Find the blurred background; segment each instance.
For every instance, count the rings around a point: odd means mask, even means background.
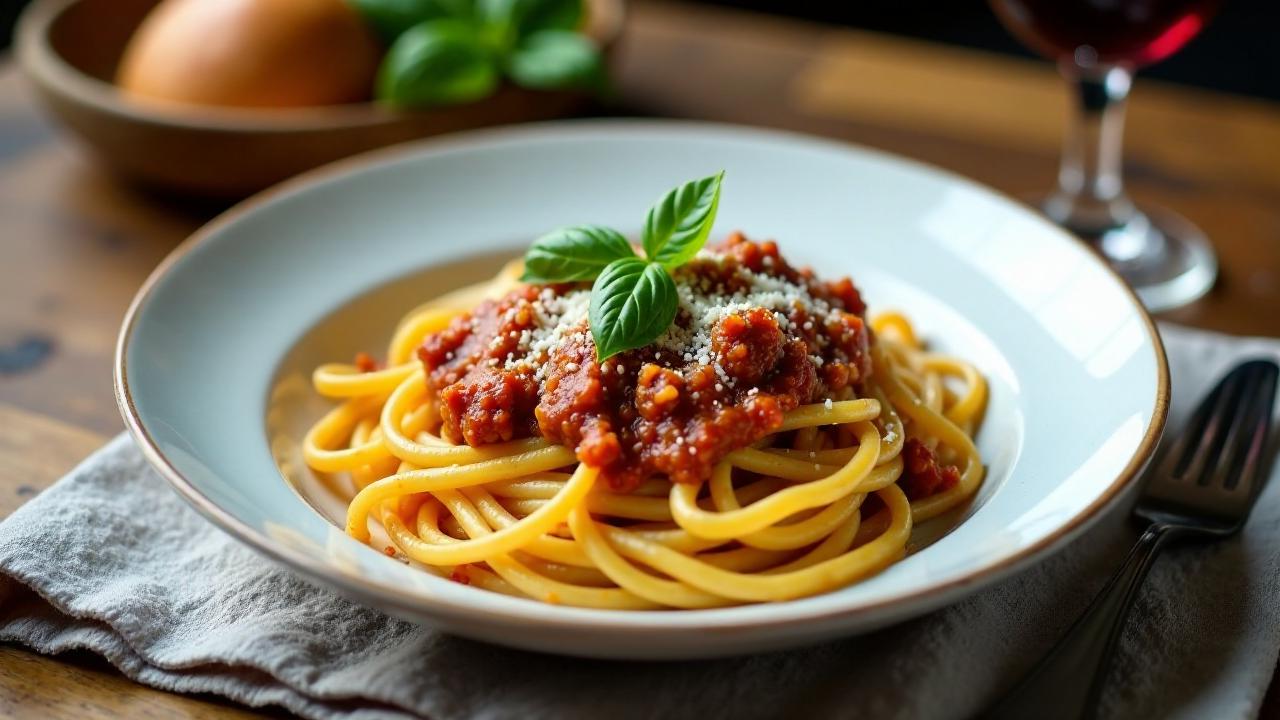
[[[1162,207],[1186,220],[1173,228],[1199,239],[1199,285],[1160,307],[1159,319],[1234,334],[1280,337],[1280,51],[1280,0],[1172,0],[580,0],[581,16],[530,28],[509,19],[468,36],[471,52],[498,36],[510,40],[456,73],[426,72],[392,49],[422,49],[413,24],[391,33],[368,8],[414,5],[394,0],[259,1],[252,7],[319,8],[313,20],[348,42],[346,53],[311,25],[258,14],[254,25],[210,29],[199,12],[159,33],[135,32],[157,2],[226,10],[228,0],[0,0],[0,429],[0,518],[16,508],[121,429],[110,378],[119,321],[140,284],[177,244],[233,202],[305,169],[373,147],[477,127],[582,115],[665,117],[776,128],[849,142],[931,163],[1037,205],[1065,177],[1076,185],[1076,209],[1122,213],[1115,230],[1155,227],[1135,207]],[[224,708],[148,690],[119,677],[102,662],[74,664],[0,644],[0,688],[0,699],[20,697],[17,712],[39,717],[124,718],[153,707],[157,716],[223,717]],[[1040,31],[1082,36],[1047,55],[1077,58],[1119,35],[1174,54],[1139,71],[1127,109],[1117,112],[1129,85],[1121,66],[1109,66],[1115,98],[1104,84],[1069,83],[1011,34],[992,9],[1016,7],[1041,13]],[[1072,17],[1072,12],[1139,16],[1156,10],[1168,20],[1135,30]],[[209,48],[222,53],[221,73],[190,69]],[[1111,151],[1107,162],[1078,162],[1086,145]],[[556,51],[517,68],[513,56],[532,49]],[[1268,715],[1280,718],[1280,683],[1272,681]],[[1122,143],[1097,141],[1103,124],[1124,135]],[[19,42],[13,28],[24,7],[32,9]],[[206,102],[177,97],[196,88]]]
[[[986,0],[862,0],[858,2],[831,2],[827,0],[680,0],[685,3],[729,6],[763,13],[789,16],[1028,57],[1033,56],[999,24]],[[1175,56],[1143,72],[1144,76],[1237,93],[1280,100],[1280,53],[1276,49],[1276,37],[1280,22],[1280,4],[1272,0],[1228,0],[1202,34]],[[0,12],[0,48],[11,44],[13,25],[20,10],[31,0],[2,0]]]

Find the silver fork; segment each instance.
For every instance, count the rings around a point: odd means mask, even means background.
[[[1253,360],[1237,366],[1203,400],[1176,441],[1163,452],[1157,466],[1146,476],[1146,484],[1134,510],[1135,517],[1150,524],[1119,570],[1057,645],[984,717],[999,718],[1073,719],[1093,717],[1125,618],[1156,555],[1172,539],[1215,539],[1230,536],[1242,527],[1267,478],[1266,450],[1279,368],[1269,360]]]

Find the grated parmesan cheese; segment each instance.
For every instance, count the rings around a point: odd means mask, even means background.
[[[816,322],[828,323],[838,321],[841,311],[822,298],[813,296],[807,285],[763,272],[755,272],[741,265],[734,265],[730,292],[725,285],[698,274],[697,262],[710,262],[725,267],[725,258],[714,250],[701,250],[695,262],[674,271],[678,298],[677,318],[654,343],[654,359],[658,360],[668,353],[689,363],[710,366],[718,379],[717,392],[737,382],[726,372],[712,346],[712,338],[716,328],[726,317],[756,308],[770,311],[783,331],[797,331],[789,316],[797,310],[806,311],[813,319],[803,323],[803,330],[812,331]],[[551,351],[567,342],[584,343],[587,339],[590,290],[583,288],[558,294],[545,287],[534,301],[522,301],[506,312],[509,318],[519,317],[523,312],[532,314],[534,328],[511,334],[518,346],[503,366],[508,370],[532,370],[538,382],[545,380]],[[821,368],[824,360],[816,353],[809,358],[815,367]],[[824,334],[818,332],[816,340],[820,346],[827,344]],[[619,374],[624,373],[624,367],[619,363],[612,369]],[[578,364],[564,366],[570,372],[578,371]]]
[[[516,346],[522,352],[520,357],[507,360],[504,366],[506,370],[534,369],[536,379],[543,380],[548,369],[546,361],[552,350],[572,339],[580,340],[586,337],[582,331],[586,326],[590,303],[590,289],[571,290],[559,296],[549,288],[544,288],[534,302],[522,302],[509,313],[517,312],[522,308],[532,312],[535,323],[534,328],[521,331]]]
[[[742,287],[730,293],[720,282],[713,286],[705,277],[698,277],[694,265],[680,267],[674,274],[678,295],[677,320],[654,342],[659,350],[671,350],[687,361],[712,366],[721,382],[732,387],[733,383],[711,350],[711,339],[715,328],[727,316],[758,308],[771,311],[783,331],[794,330],[788,315],[793,311],[802,309],[825,322],[838,321],[840,311],[825,300],[812,296],[807,285],[765,273],[758,273],[740,265],[735,266],[733,279]],[[713,251],[703,250],[697,256],[698,260],[722,262],[724,258]],[[813,329],[812,321],[807,321],[808,329]]]

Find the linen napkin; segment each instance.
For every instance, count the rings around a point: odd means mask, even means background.
[[[1006,691],[1055,641],[1118,566],[1136,536],[1119,505],[1088,533],[1049,559],[954,606],[879,632],[802,649],[713,661],[631,663],[565,658],[505,649],[454,637],[387,616],[311,585],[247,549],[195,514],[151,471],[127,437],[121,436],[86,460],[78,469],[0,523],[0,637],[48,653],[87,647],[142,683],[172,691],[214,693],[251,706],[277,705],[308,718],[652,718],[892,717],[945,718],[973,716]],[[1280,481],[1272,481],[1241,536],[1212,544],[1175,547],[1157,562],[1128,623],[1103,701],[1103,718],[1254,718],[1276,666],[1280,629]],[[1204,390],[1230,365],[1246,356],[1280,357],[1280,341],[1241,339],[1165,326],[1175,398],[1170,428],[1174,430]]]

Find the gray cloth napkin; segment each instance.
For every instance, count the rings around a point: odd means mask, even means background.
[[[789,716],[942,718],[973,716],[998,696],[1053,643],[1114,570],[1137,535],[1118,506],[1086,535],[1044,562],[943,611],[872,634],[792,651],[705,662],[631,663],[570,659],[510,650],[456,638],[370,610],[308,583],[250,551],[195,514],[150,470],[128,438],[121,436],[85,461],[80,467],[0,524],[0,637],[50,654],[81,647],[94,651],[140,682],[172,691],[213,693],[253,706],[278,705],[310,718],[602,718],[763,718]],[[1103,717],[1254,718],[1276,666],[1280,633],[1280,482],[1272,482],[1242,536],[1211,545],[1175,547],[1156,564],[1127,627],[1103,703]],[[1280,356],[1280,341],[1239,339],[1165,326],[1174,390],[1174,428],[1202,392],[1233,362],[1245,356]]]

